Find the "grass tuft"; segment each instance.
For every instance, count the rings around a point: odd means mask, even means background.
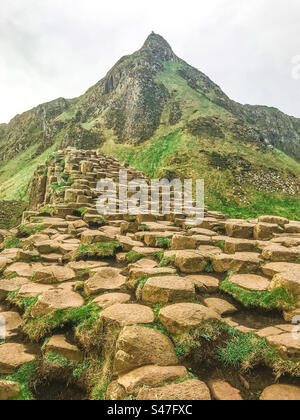
[[[132,251],[131,251],[126,254],[126,261],[129,263],[135,263],[144,258],[142,255],[136,252]]]
[[[32,361],[25,364],[14,374],[10,376],[1,379],[8,381],[17,382],[20,388],[20,392],[11,398],[9,400],[22,401],[26,401],[33,400],[33,396],[30,390],[29,382],[35,372],[37,366],[36,361]]]
[[[3,243],[3,245],[2,245],[4,249],[10,249],[17,248],[22,249],[24,246],[23,242],[18,239],[15,235],[12,235],[7,238],[6,239]]]
[[[168,238],[158,238],[156,242],[159,247],[168,248],[169,248],[170,242],[171,244],[172,239]]]
[[[220,289],[229,294],[242,303],[245,307],[250,308],[257,307],[262,308],[268,310],[272,310],[276,309],[281,310],[287,310],[294,309],[296,304],[296,298],[291,294],[283,288],[279,288],[272,291],[250,291],[243,288],[229,281],[229,279],[225,279],[220,285]]]
[[[76,326],[95,317],[99,314],[100,310],[97,304],[90,304],[79,308],[64,310],[59,310],[53,313],[43,317],[32,319],[28,319],[26,323],[23,328],[24,333],[33,341],[37,342],[49,335],[55,330],[67,326]]]
[[[120,243],[118,242],[106,242],[102,243],[98,242],[99,243],[89,244],[81,244],[78,248],[72,255],[72,257],[74,260],[86,257],[96,257],[100,258],[105,257],[111,257],[115,256],[116,252],[122,247]]]
[[[34,226],[31,224],[29,225],[21,224],[18,229],[19,232],[22,237],[26,236],[28,237],[37,233],[43,231],[47,229],[46,227],[39,224],[38,224]]]

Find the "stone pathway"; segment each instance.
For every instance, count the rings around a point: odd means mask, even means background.
[[[59,331],[47,324],[46,343],[39,341],[44,362],[50,353],[58,355],[72,363],[82,363],[95,355],[83,346],[80,328],[76,330],[82,312],[87,311],[94,305],[99,308],[99,314],[89,322],[101,321],[104,344],[98,355],[105,358],[106,347],[116,332],[115,342],[111,346],[108,361],[113,367],[103,396],[108,399],[169,400],[242,400],[242,391],[228,381],[215,378],[205,382],[189,371],[179,357],[178,344],[181,337],[209,324],[223,324],[243,333],[251,333],[259,339],[263,339],[286,360],[300,364],[300,339],[293,335],[297,326],[292,324],[293,319],[300,319],[300,223],[276,216],[265,216],[249,221],[232,219],[218,212],[206,211],[203,223],[195,227],[186,226],[185,215],[150,216],[108,216],[104,218],[97,213],[96,204],[99,194],[96,188],[98,180],[108,177],[118,182],[119,169],[128,169],[128,180],[145,176],[98,151],[65,150],[57,152],[46,166],[38,168],[33,185],[39,191],[31,191],[30,211],[24,213],[21,227],[5,232],[5,237],[17,238],[15,248],[3,248],[0,254],[0,319],[5,320],[7,334],[0,348],[0,399],[6,399],[19,392],[19,384],[9,382],[4,378],[15,373],[25,363],[32,362],[38,356],[28,350],[29,339],[19,342],[20,332],[28,333],[28,323],[55,320],[68,312],[72,318],[61,322]],[[300,387],[283,383],[271,384],[257,396],[262,400],[299,399]],[[264,313],[263,328],[236,320],[246,310],[258,315]],[[274,324],[273,310],[281,320]],[[107,373],[104,360],[103,374]]]

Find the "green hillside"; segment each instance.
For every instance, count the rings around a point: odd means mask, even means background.
[[[109,72],[106,76],[79,98],[68,100],[60,98],[17,116],[8,124],[0,125],[0,200],[27,200],[30,180],[37,166],[45,161],[51,152],[70,146],[86,149],[102,148],[105,153],[110,154],[153,177],[205,179],[206,189],[206,205],[211,209],[224,211],[233,216],[252,217],[265,212],[300,220],[300,121],[272,108],[244,106],[231,100],[205,75],[176,56],[167,42],[159,35],[151,34],[141,49],[132,55],[123,57]]]

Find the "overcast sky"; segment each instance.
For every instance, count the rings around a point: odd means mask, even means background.
[[[0,0],[0,122],[7,122],[14,116],[39,104],[62,96],[68,98],[79,96],[105,75],[120,57],[138,50],[152,30],[162,35],[172,46],[176,54],[205,73],[214,81],[233,99],[242,103],[261,104],[277,107],[289,114],[300,117],[300,0],[152,0]]]

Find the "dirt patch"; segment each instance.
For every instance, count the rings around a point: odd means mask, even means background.
[[[248,328],[252,328],[257,330],[262,329],[273,326],[279,325],[283,323],[282,316],[278,311],[271,312],[244,310],[239,312],[231,317],[233,321]]]
[[[207,383],[212,380],[221,380],[226,382],[235,388],[239,390],[242,396],[246,400],[258,400],[263,390],[268,387],[276,383],[299,386],[299,378],[294,378],[287,376],[282,376],[277,382],[271,368],[259,366],[245,372],[242,372],[237,369],[227,367],[210,357],[208,355],[210,350],[214,353],[208,342],[205,352],[208,357],[207,359],[203,360],[203,347],[201,350],[196,350],[190,354],[183,364],[189,369],[201,380]]]
[[[58,381],[54,380],[42,384],[35,389],[33,393],[36,400],[41,401],[62,401],[66,400],[69,401],[88,400],[88,396],[86,392],[81,388],[74,384],[70,384],[64,381]]]

